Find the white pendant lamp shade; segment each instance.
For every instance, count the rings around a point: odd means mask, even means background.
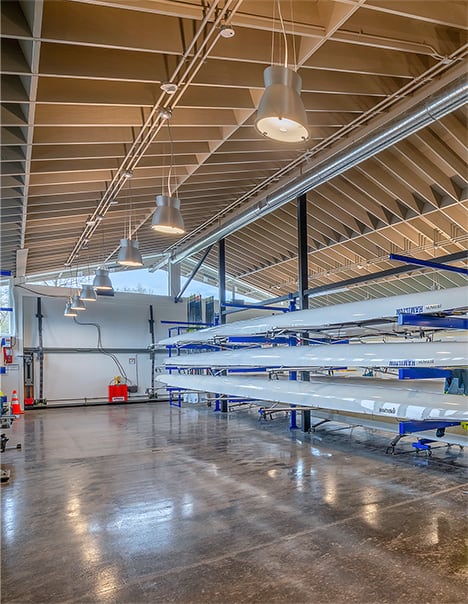
[[[65,317],[76,317],[77,315],[77,311],[71,308],[71,302],[69,299],[66,304],[64,314]]]
[[[180,201],[178,198],[164,195],[156,195],[156,209],[153,215],[152,225],[152,229],[158,232],[169,234],[183,234],[185,231],[183,219],[180,210]]]
[[[80,299],[84,301],[96,301],[96,294],[93,288],[90,284],[81,284]]]
[[[97,290],[113,290],[111,279],[110,281],[108,270],[100,268],[102,269],[96,269],[96,273],[93,282],[93,288]]]
[[[85,311],[86,307],[83,301],[80,297],[79,294],[75,294],[72,298],[71,305],[71,309],[77,311]]]
[[[302,83],[300,76],[294,71],[286,67],[275,65],[266,68],[264,72],[265,90],[259,105],[255,122],[256,129],[263,135],[274,140],[293,143],[307,140],[310,136],[310,131],[308,127],[306,113],[300,96]]]
[[[120,248],[117,261],[120,265],[124,266],[135,267],[139,267],[143,266],[143,262],[141,254],[139,250],[139,246],[138,241],[129,239],[120,239]]]

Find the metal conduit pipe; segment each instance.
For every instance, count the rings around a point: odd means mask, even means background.
[[[111,201],[122,189],[126,181],[123,171],[135,169],[143,155],[164,123],[158,114],[163,103],[163,99],[168,96],[166,92],[162,92],[154,105],[127,153],[104,192],[97,206],[90,217],[92,223],[86,225],[69,255],[65,264],[67,267],[71,264],[82,247],[84,239],[90,239],[99,226],[99,217],[103,217],[109,209]],[[219,26],[228,13],[232,14],[237,11],[243,0],[227,0],[222,8],[217,7],[221,4],[221,0],[214,0],[205,15],[190,44],[179,61],[169,81],[174,82],[177,78],[185,82],[174,98],[170,99],[170,109],[174,108],[210,53],[219,37]],[[192,54],[193,49],[202,35],[203,38],[198,47]],[[216,37],[206,49],[212,35]],[[181,75],[179,71],[184,67],[185,69]],[[214,16],[213,24],[209,20]],[[109,258],[116,252],[114,249]],[[235,7],[230,6],[236,1]],[[194,73],[190,74],[194,69]]]
[[[411,135],[424,127],[461,107],[466,103],[468,86],[465,75],[459,77],[446,87],[421,101],[404,113],[399,115],[358,142],[321,163],[310,173],[293,181],[285,187],[259,201],[251,207],[212,230],[201,240],[173,253],[170,261],[177,263],[209,246],[254,221],[264,216],[340,174]]]
[[[301,170],[304,163],[318,154],[323,153],[333,145],[351,135],[355,134],[355,129],[366,124],[373,118],[390,110],[395,101],[405,98],[411,98],[419,89],[420,85],[438,78],[441,74],[446,72],[446,62],[448,58],[454,64],[465,57],[468,44],[465,48],[461,49],[446,59],[442,60],[410,81],[397,91],[387,96],[371,108],[335,132],[329,137],[316,144],[312,149],[301,154],[240,197],[236,199],[215,215],[205,221],[176,243],[167,248],[166,253],[170,255],[177,249],[183,249],[188,242],[197,240],[198,234],[204,232],[214,224],[219,224],[225,216],[236,210],[241,205],[254,197],[262,190],[290,174],[295,169]],[[450,80],[451,82],[464,72],[459,68],[456,72],[452,69],[453,75]],[[437,89],[438,92],[446,83],[442,82]],[[139,225],[137,230],[143,225],[146,219]],[[415,99],[413,103],[417,103],[419,99]],[[429,92],[428,97],[433,93]]]

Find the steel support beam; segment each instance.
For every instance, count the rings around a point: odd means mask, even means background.
[[[264,310],[269,310],[286,312],[288,308],[282,307],[278,307],[260,304],[248,304],[240,302],[226,302],[225,307],[231,307],[238,308],[239,312],[243,310],[249,309]],[[227,314],[232,314],[230,313],[224,313]]]
[[[225,313],[226,307],[225,305],[226,301],[226,269],[225,246],[225,239],[220,239],[218,242],[218,256],[219,286],[219,318],[220,324],[226,324],[226,319]],[[219,395],[220,409],[222,413],[228,413],[228,399],[226,395]],[[223,371],[221,375],[226,375],[227,371]]]
[[[37,352],[39,364],[39,395],[38,400],[43,402],[44,396],[43,388],[44,386],[44,362],[43,339],[43,325],[42,302],[41,297],[37,297],[37,308],[36,317],[38,321],[38,347]]]
[[[268,337],[261,335],[257,336],[230,336],[226,339],[228,343],[247,343],[251,344],[256,343],[263,344],[267,343],[282,344],[289,344],[290,340],[289,336]]]
[[[150,397],[155,397],[155,342],[155,323],[154,318],[153,305],[149,305],[149,317],[148,321],[151,343],[150,355],[151,363],[151,388]]]
[[[170,262],[168,264],[168,295],[173,298],[175,302],[177,302],[176,298],[178,297],[181,289],[181,265]]]
[[[307,289],[304,293],[311,296],[331,291],[380,279],[399,274],[408,273],[417,269],[413,266],[401,266],[377,272],[371,273],[325,285]],[[447,255],[434,258],[434,261],[442,264],[467,259],[467,254],[466,250]],[[281,302],[300,297],[300,292],[296,291],[289,294],[261,301],[263,305],[277,304]],[[441,266],[441,269],[445,268]]]
[[[308,236],[307,227],[307,196],[304,194],[297,198],[297,227],[298,249],[298,266],[299,310],[309,309],[309,302],[307,293],[308,287],[308,244],[307,240]]]
[[[304,310],[309,308],[309,299],[306,292],[308,288],[308,235],[307,212],[307,194],[301,194],[297,200],[297,228],[298,250],[298,293],[299,309]],[[309,433],[311,425],[311,417],[310,410],[302,410],[302,430]],[[309,371],[301,371],[301,381],[310,381],[310,375]],[[304,333],[303,346],[307,346],[309,342],[308,339],[308,333]]]
[[[419,265],[436,269],[450,271],[465,275],[468,275],[468,269],[461,267],[456,267],[449,265],[442,264],[437,262],[410,257],[402,255],[394,254],[390,254],[389,259],[398,261],[403,262],[409,264]],[[465,256],[468,260],[468,253],[465,252]]]
[[[226,321],[225,312],[226,308],[225,304],[226,300],[226,279],[225,244],[225,239],[220,239],[218,242],[218,272],[219,294],[219,301],[220,309],[219,307],[220,323],[225,325]]]
[[[445,430],[446,427],[455,426],[460,425],[461,421],[454,421],[439,419],[441,420],[419,420],[401,421],[399,424],[399,434],[402,436],[418,432],[429,430],[437,429],[441,429]]]
[[[214,245],[210,245],[205,251],[203,255],[196,265],[193,269],[191,273],[186,282],[179,292],[175,298],[175,303],[179,302],[183,294],[195,276],[202,265],[206,259],[213,246]]]
[[[403,313],[398,315],[398,325],[404,326],[408,325],[411,326],[426,327],[440,329],[449,329],[468,330],[468,318],[448,316],[441,317],[424,314],[409,314]]]
[[[419,379],[423,379],[450,378],[452,375],[452,371],[449,369],[443,369],[432,367],[412,367],[408,368],[400,368],[398,372],[398,380]]]
[[[290,423],[289,427],[291,431],[298,428],[297,423],[297,413],[295,405],[291,405],[290,410],[291,408],[290,417]],[[292,381],[297,381],[297,371],[289,371],[289,375],[288,379]],[[295,336],[289,336],[289,346],[297,346],[297,340]]]
[[[311,410],[306,409],[302,411],[302,428],[303,432],[310,432],[311,430]]]
[[[399,274],[407,273],[416,270],[413,266],[400,266],[374,273],[362,275],[350,279],[344,280],[334,283],[309,289],[305,293],[309,295],[327,292],[329,290],[335,290],[338,288],[351,286]],[[434,261],[445,264],[445,263],[465,259],[467,256],[467,252],[463,250],[455,253],[435,258]]]

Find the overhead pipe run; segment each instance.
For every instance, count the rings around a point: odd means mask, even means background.
[[[201,240],[178,252],[173,253],[170,261],[177,263],[228,236],[239,229],[279,208],[285,204],[326,182],[380,152],[404,139],[435,121],[463,106],[467,100],[467,88],[466,78],[463,74],[443,89],[417,103],[414,107],[396,117],[380,128],[365,137],[360,141],[319,164],[312,173],[297,179],[287,186],[260,200],[254,205],[210,232]]]
[[[83,246],[85,238],[89,240],[98,227],[99,223],[108,211],[113,201],[122,188],[128,176],[128,171],[135,169],[164,123],[160,115],[160,110],[166,94],[170,96],[170,108],[174,108],[214,47],[221,34],[220,27],[225,20],[237,11],[243,0],[228,0],[221,6],[221,0],[214,0],[205,12],[203,20],[196,31],[192,40],[182,56],[170,78],[171,82],[167,82],[160,95],[150,112],[118,169],[103,194],[89,220],[85,225],[64,265],[69,267]],[[176,94],[172,96],[172,92],[168,92],[167,85],[176,79],[184,83],[181,87],[176,84]]]

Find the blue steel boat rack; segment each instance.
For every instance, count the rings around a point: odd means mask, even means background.
[[[179,346],[175,345],[167,346],[170,358],[173,350],[177,348],[177,355],[182,349],[203,350],[226,350],[239,348],[243,345],[259,347],[263,344],[285,344],[295,347],[298,343],[298,336],[284,336],[256,335],[254,336],[232,336],[227,338],[223,344],[187,344]],[[397,443],[405,436],[431,430],[436,430],[436,436],[440,438],[444,436],[446,427],[461,425],[462,422],[438,420],[423,420],[419,421],[405,421],[399,422],[399,432],[392,440],[385,452],[394,454]],[[411,314],[398,314],[398,324],[445,329],[468,329],[468,320],[460,317]],[[443,377],[450,380],[451,370],[442,368],[405,368],[399,370],[399,379],[430,379]],[[228,411],[230,402],[233,407],[253,402],[253,399],[241,399],[234,397],[215,395],[215,411]],[[431,443],[438,442],[430,438],[419,438],[411,445],[417,452],[424,451],[430,455],[432,448]],[[212,325],[165,321],[166,324],[174,324],[169,329],[169,337],[176,328],[179,335],[182,329],[193,327],[206,327]],[[184,389],[167,387],[170,397],[170,404],[180,407],[182,400],[182,393]],[[254,368],[233,368],[226,371],[230,373],[241,373],[264,372],[272,369],[264,367]],[[294,405],[290,405],[288,409],[291,430],[298,429],[296,421],[297,410]],[[236,303],[231,305],[237,309],[230,312],[238,312],[246,308],[272,309],[266,306]],[[301,410],[303,414],[303,429],[307,432],[306,428],[310,423],[310,409]],[[330,342],[335,344],[348,343],[348,339],[335,341],[325,338],[319,338],[312,343]],[[259,413],[265,420],[266,414],[285,409],[271,409],[260,407]],[[291,299],[289,309],[277,308],[285,312],[295,310],[295,302]],[[297,371],[289,371],[289,380],[297,380]],[[167,368],[170,372],[178,369],[177,362]],[[173,403],[173,395],[177,391],[177,403]],[[320,421],[315,427],[329,420]]]
[[[394,455],[397,443],[405,436],[431,430],[436,430],[436,436],[441,439],[445,434],[445,429],[449,427],[462,425],[460,421],[436,420],[408,420],[399,422],[399,434],[393,438],[386,450],[387,455],[390,451]],[[431,447],[429,443],[438,442],[433,439],[427,438],[419,438],[416,442],[412,443],[412,447],[419,451],[425,451],[430,454]],[[463,449],[463,445],[457,445],[462,449]],[[442,446],[453,446],[448,444]]]

